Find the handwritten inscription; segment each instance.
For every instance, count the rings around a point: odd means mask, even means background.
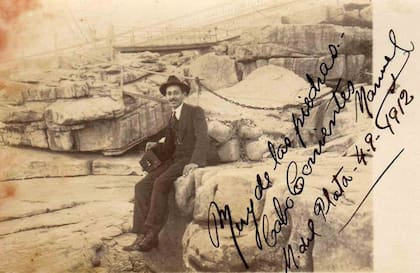
[[[324,147],[328,140],[334,133],[334,128],[337,124],[337,117],[350,101],[355,101],[356,113],[355,119],[359,119],[358,114],[366,114],[367,118],[375,120],[375,129],[395,135],[396,126],[401,123],[407,108],[415,97],[406,90],[399,88],[397,82],[409,59],[414,49],[412,42],[410,48],[406,48],[398,43],[394,32],[391,28],[389,32],[389,40],[392,47],[392,54],[384,57],[385,62],[380,71],[380,75],[374,83],[372,88],[367,90],[363,86],[356,88],[352,81],[338,80],[336,87],[332,92],[328,105],[334,107],[332,114],[325,127],[318,128],[322,134],[307,160],[301,165],[291,159],[286,168],[285,181],[290,196],[286,197],[283,202],[276,197],[271,198],[277,215],[275,222],[270,225],[267,215],[262,214],[260,223],[256,218],[253,199],[249,199],[249,205],[246,209],[246,217],[237,222],[233,222],[229,205],[225,205],[221,210],[216,202],[211,202],[208,213],[209,237],[214,247],[221,246],[218,231],[228,225],[237,251],[245,267],[250,268],[242,252],[237,239],[245,226],[252,225],[255,229],[255,240],[257,248],[262,250],[264,246],[273,247],[278,243],[278,235],[286,228],[290,228],[290,216],[293,211],[296,198],[303,193],[305,186],[305,179],[311,175],[319,158],[324,152]],[[335,173],[331,174],[330,182],[335,186],[335,190],[329,191],[323,186],[313,203],[313,215],[327,221],[328,214],[333,208],[337,209],[338,201],[343,197],[346,190],[354,183],[352,172],[356,172],[359,166],[364,166],[368,164],[367,153],[373,154],[378,149],[380,136],[372,130],[365,135],[362,145],[354,145],[356,155],[356,166],[350,169],[340,166]],[[331,61],[329,65],[325,63],[320,64],[321,76],[314,81],[311,76],[307,75],[310,88],[298,115],[292,114],[292,120],[297,139],[302,147],[306,147],[306,142],[302,134],[307,118],[310,117],[314,102],[321,87],[326,82],[328,73],[334,66],[340,44],[328,46]],[[313,243],[317,237],[323,237],[317,231],[312,218],[307,218],[307,236],[301,236],[299,244],[282,246],[285,272],[293,268],[300,269],[298,260],[301,256],[296,253],[304,254],[313,248]],[[282,144],[277,146],[270,141],[266,142],[274,164],[273,168],[274,172],[278,165],[282,164],[292,144],[291,138],[285,137]],[[264,180],[257,174],[254,195],[257,202],[261,200],[264,192],[273,186],[267,170],[264,174]],[[343,226],[341,231],[348,225],[355,214],[375,186],[404,150],[403,148],[393,159],[372,186],[347,223]],[[385,93],[381,92],[386,80],[391,80],[390,86],[385,86]],[[380,105],[378,109],[374,109],[373,104],[376,100],[380,100]]]

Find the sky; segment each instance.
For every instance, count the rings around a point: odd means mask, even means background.
[[[0,0],[0,59],[9,59],[15,57],[29,56],[41,52],[47,51],[93,40],[93,38],[106,37],[111,31],[118,33],[153,24],[157,22],[190,14],[216,6],[231,2],[227,0],[198,1],[184,0],[63,0]],[[9,13],[17,17],[9,21]],[[1,47],[2,42],[8,46]],[[245,0],[236,0],[237,3]]]
[[[220,9],[216,11],[212,7],[225,7],[227,13],[233,9],[252,6],[263,3],[288,3],[294,0],[202,0],[198,1],[184,0],[0,0],[0,63],[8,60],[31,56],[84,43],[92,42],[96,39],[110,37],[110,33],[116,34],[142,28],[148,31],[155,31],[149,26],[173,18],[182,18],[194,16],[198,21],[202,17],[200,11],[205,11],[209,13],[221,13]],[[317,0],[323,2],[329,1],[335,2],[348,0]],[[187,20],[184,24],[194,27],[193,23]],[[177,27],[179,23],[173,23],[168,27]]]

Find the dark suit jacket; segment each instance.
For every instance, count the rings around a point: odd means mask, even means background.
[[[189,163],[194,163],[201,167],[206,165],[209,145],[208,129],[203,109],[197,106],[193,106],[185,103],[183,105],[178,123],[177,135],[171,134],[171,129],[169,124],[165,130],[165,143],[160,143],[152,149],[163,162],[171,158],[177,159],[178,158],[189,158]]]

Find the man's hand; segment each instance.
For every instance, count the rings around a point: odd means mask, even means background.
[[[157,144],[156,142],[147,142],[145,148],[145,150],[146,152],[152,148],[158,145]]]
[[[190,172],[191,172],[195,169],[198,168],[198,165],[194,163],[192,163],[185,165],[185,166],[183,170],[183,176],[188,176]]]

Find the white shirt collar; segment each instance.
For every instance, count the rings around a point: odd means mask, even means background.
[[[172,111],[175,113],[176,120],[177,118],[179,121],[181,113],[181,112],[183,105],[183,101],[177,108]]]

